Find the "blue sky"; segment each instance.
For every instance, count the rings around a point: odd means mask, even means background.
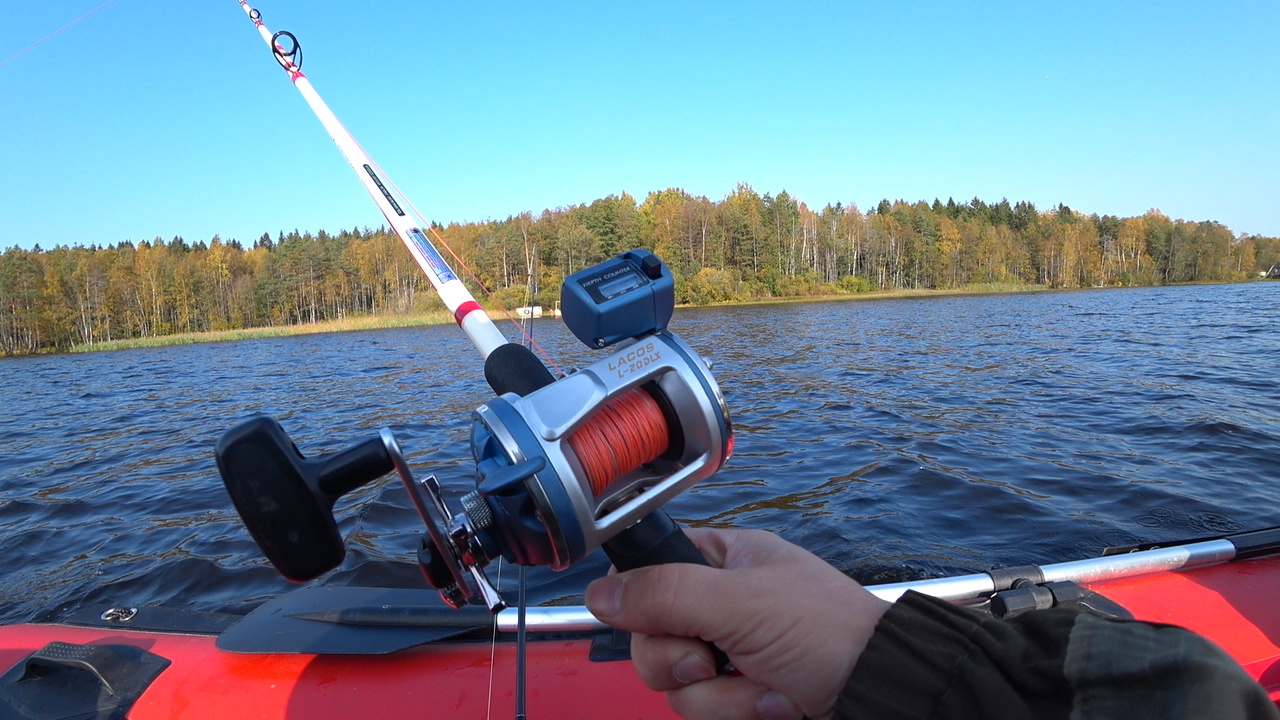
[[[293,0],[256,0],[268,27],[295,33],[304,47],[304,71],[338,116],[424,214],[440,222],[481,220],[581,203],[625,190],[638,197],[673,185],[718,200],[744,181],[763,193],[786,190],[815,208],[837,201],[868,207],[883,198],[1031,200],[1044,209],[1062,202],[1082,211],[1128,216],[1158,207],[1173,218],[1220,221],[1239,233],[1280,234],[1280,2],[1135,2],[925,3],[899,8],[886,3],[554,2],[549,3]],[[161,237],[253,239],[266,232],[378,226],[382,218],[234,0],[121,0],[0,67],[0,247],[135,241]],[[0,4],[0,62],[101,4],[103,0]]]

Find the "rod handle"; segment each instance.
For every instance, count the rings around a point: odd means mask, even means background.
[[[658,509],[604,543],[604,550],[617,569],[623,571],[654,565],[669,563],[685,563],[709,566],[707,560],[675,521],[663,509]],[[713,643],[708,643],[718,673],[723,675],[732,674],[734,669],[727,655]]]

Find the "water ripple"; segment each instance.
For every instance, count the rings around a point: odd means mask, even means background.
[[[819,553],[864,582],[901,580],[1024,562],[1045,562],[1089,556],[1108,545],[1201,536],[1279,523],[1275,458],[1280,452],[1280,347],[1273,321],[1280,313],[1280,282],[1236,285],[681,310],[672,328],[712,360],[734,416],[738,453],[723,472],[671,502],[672,515],[691,524],[771,529]],[[211,448],[221,432],[245,416],[264,412],[280,419],[306,455],[330,452],[392,426],[418,473],[435,473],[455,499],[475,483],[467,438],[470,411],[488,397],[472,347],[453,327],[271,339],[147,350],[0,360],[0,498],[0,623],[63,615],[77,605],[123,602],[239,612],[292,587],[272,571],[240,524],[217,478]],[[336,507],[349,555],[338,570],[317,582],[420,586],[413,551],[422,528],[396,482],[355,491]],[[570,602],[608,563],[596,555],[562,574],[536,568],[530,575],[535,602]],[[567,367],[582,366],[594,357],[550,319],[537,325],[540,341]],[[499,585],[511,589],[515,574],[507,570]]]

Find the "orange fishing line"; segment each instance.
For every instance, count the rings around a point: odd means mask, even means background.
[[[598,496],[614,481],[655,459],[667,450],[669,435],[667,421],[658,404],[646,391],[636,388],[620,396],[606,405],[568,439],[569,444],[584,470],[593,493]]]

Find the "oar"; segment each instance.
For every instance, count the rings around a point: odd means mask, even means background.
[[[217,646],[224,651],[248,653],[384,654],[470,633],[491,633],[495,625],[500,633],[515,632],[519,621],[517,610],[506,610],[495,616],[479,605],[456,610],[444,604],[436,591],[358,587],[318,587],[296,590],[266,602],[218,636]],[[535,633],[555,632],[564,633],[600,631],[607,628],[583,607],[536,607],[527,609],[526,630]]]
[[[217,646],[224,651],[252,653],[369,654],[384,654],[490,627],[495,620],[486,609],[478,607],[455,610],[443,604],[436,592],[429,589],[418,590],[352,587],[320,587],[299,590],[277,597],[260,606],[218,637]]]
[[[226,651],[254,653],[382,654],[478,631],[512,633],[518,628],[517,611],[508,609],[494,616],[478,606],[455,610],[443,605],[434,591],[356,587],[319,587],[295,591],[267,602],[221,635],[217,646]],[[1161,546],[1143,545],[1109,549],[1103,557],[1038,566],[1003,568],[972,575],[871,586],[867,589],[881,598],[894,601],[909,589],[949,600],[972,599],[1007,587],[1013,579],[1025,577],[1042,582],[1068,581],[1090,582],[1187,569],[1272,555],[1280,553],[1280,527]],[[527,631],[534,633],[600,632],[609,629],[581,606],[527,608]]]
[[[1280,552],[1280,526],[1209,539],[1202,539],[1179,543],[1138,545],[1125,548],[1109,548],[1102,557],[1037,566],[1033,565],[994,569],[985,573],[945,578],[879,585],[867,588],[874,594],[883,599],[894,601],[907,591],[912,590],[947,600],[966,600],[1007,589],[1014,580],[1025,577],[1037,583],[1067,581],[1090,583],[1156,573],[1184,570],[1227,562],[1267,556]]]

